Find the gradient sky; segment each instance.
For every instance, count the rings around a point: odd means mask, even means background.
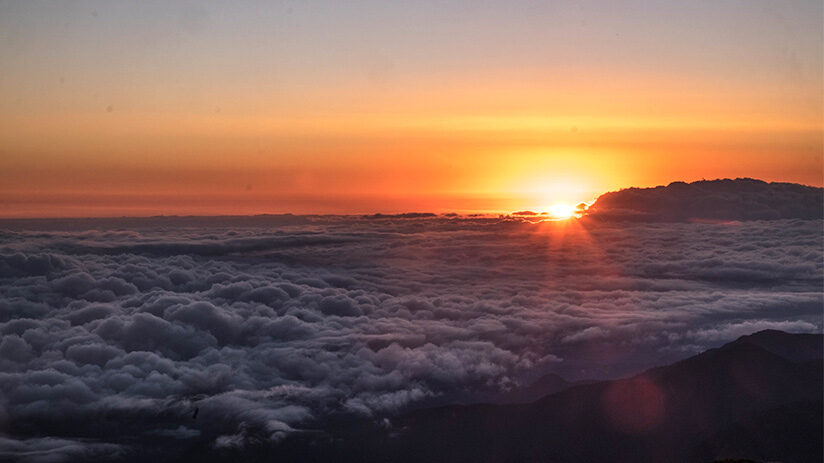
[[[744,176],[822,186],[823,161],[822,6],[821,1],[605,1],[547,2],[466,1],[456,2],[249,2],[0,1],[0,216],[90,216],[103,215],[398,212],[411,210],[504,211],[592,200],[600,193],[628,186],[652,186],[676,180]]]

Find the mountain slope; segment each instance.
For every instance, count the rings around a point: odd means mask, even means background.
[[[770,183],[748,178],[705,180],[690,183],[676,182],[653,188],[630,188],[601,195],[587,211],[586,217],[593,219],[645,221],[672,221],[711,220],[728,221],[790,219],[821,219],[824,215],[824,189],[789,183]]]
[[[575,387],[524,406],[493,406],[447,407],[414,413],[395,424],[401,430],[389,456],[414,455],[409,461],[423,459],[433,461],[708,461],[714,458],[750,458],[789,461],[817,461],[821,456],[822,335],[792,335],[768,331],[755,334],[666,367],[655,368],[633,378]],[[808,436],[806,447],[780,448],[787,436]],[[796,355],[801,351],[809,353],[817,345],[818,359]],[[761,435],[779,428],[785,437],[777,442],[773,435]],[[751,449],[740,442],[760,442],[773,444]]]
[[[313,434],[293,436],[274,446],[264,443],[254,448],[219,450],[202,446],[185,454],[183,460],[307,461],[488,462],[639,462],[706,462],[725,459],[794,462],[816,462],[822,459],[822,392],[824,385],[822,370],[823,336],[762,331],[668,366],[655,368],[630,378],[575,386],[528,404],[448,406],[418,410],[382,423],[341,421],[332,437]]]

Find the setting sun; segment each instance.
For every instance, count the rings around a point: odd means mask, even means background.
[[[547,209],[551,218],[559,220],[565,220],[570,218],[574,216],[576,210],[574,206],[569,205],[567,204],[559,203],[551,206]]]

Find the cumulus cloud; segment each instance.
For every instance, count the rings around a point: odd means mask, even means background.
[[[271,217],[219,219],[178,218],[48,222],[2,222],[0,236],[0,432],[5,432],[2,458],[80,459],[132,450],[119,443],[123,435],[179,441],[204,438],[216,449],[227,449],[263,440],[277,441],[295,433],[322,431],[329,417],[347,415],[379,421],[410,407],[473,399],[516,389],[551,371],[572,379],[615,377],[674,360],[764,328],[820,333],[822,326],[822,221],[787,220],[722,223],[599,222],[537,223],[512,219],[416,214],[360,217]]]
[[[49,437],[18,440],[0,435],[0,459],[18,459],[35,463],[54,463],[72,460],[96,460],[113,459],[123,454],[123,448],[114,444],[88,442],[81,440],[62,439]]]

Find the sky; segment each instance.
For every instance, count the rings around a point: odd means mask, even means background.
[[[747,1],[403,2],[252,2],[0,1],[0,217],[108,216],[170,214],[353,213],[418,211],[499,212],[589,201],[604,192],[630,186],[653,186],[670,182],[742,176],[820,186],[824,183],[822,49],[824,43],[821,1]]]

